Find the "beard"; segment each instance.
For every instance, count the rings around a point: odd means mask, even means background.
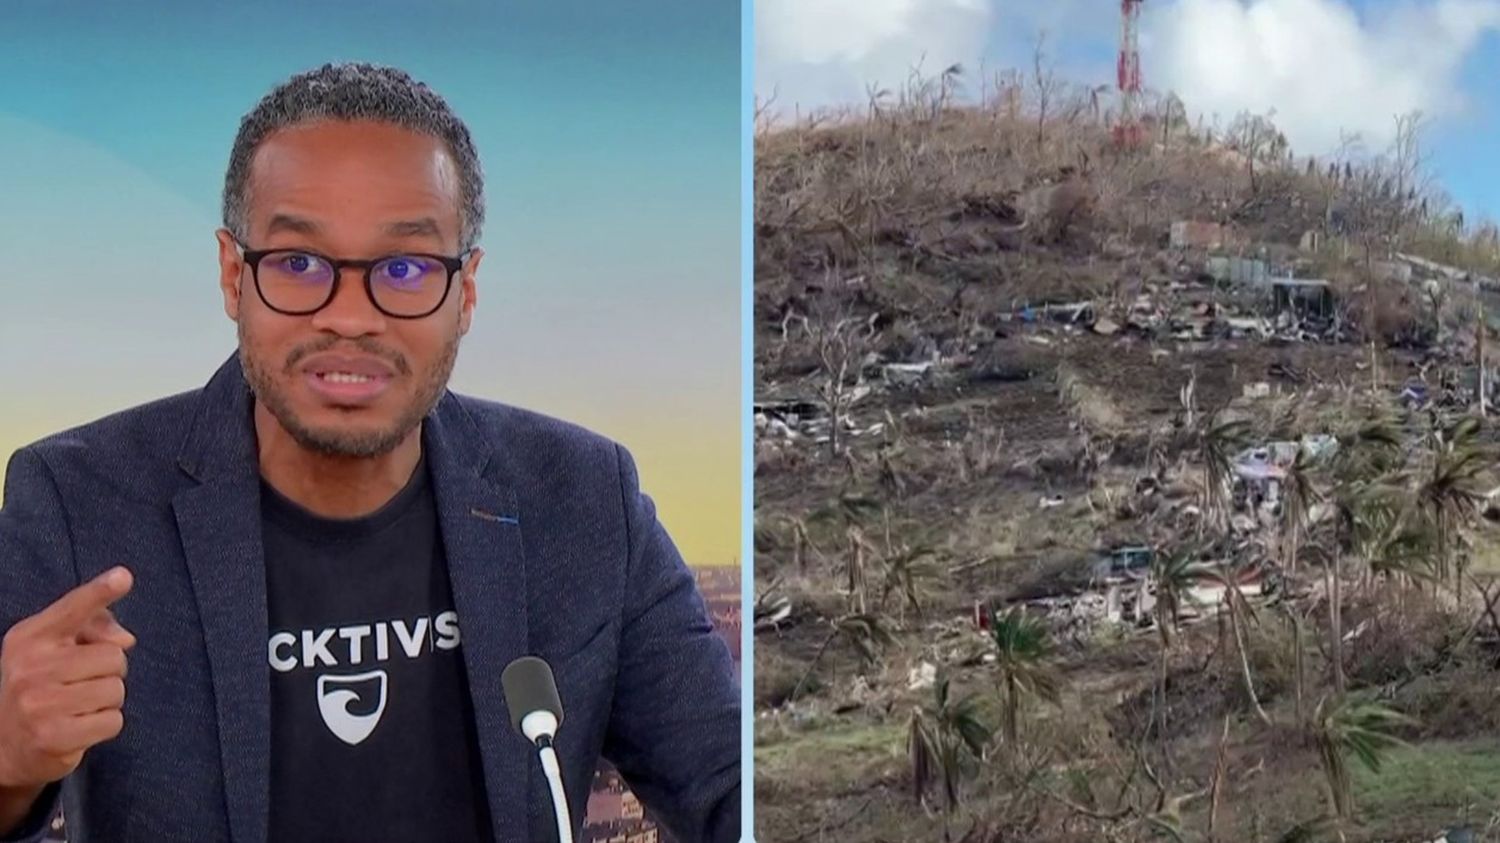
[[[389,426],[373,429],[351,429],[332,425],[314,426],[298,416],[287,393],[266,361],[257,357],[243,318],[238,322],[239,356],[246,379],[255,397],[301,448],[322,456],[352,458],[371,458],[390,453],[408,437],[435,407],[445,391],[456,361],[460,337],[457,331],[449,338],[437,360],[425,372],[418,372],[418,390]],[[404,356],[383,347],[366,336],[347,341],[352,349],[387,360],[402,377],[414,374]],[[295,377],[295,364],[309,355],[334,349],[342,342],[337,337],[321,337],[314,341],[297,346],[288,355],[281,374],[284,379]]]

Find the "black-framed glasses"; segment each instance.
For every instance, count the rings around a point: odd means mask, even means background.
[[[454,257],[419,253],[402,253],[364,260],[334,258],[306,249],[280,249],[250,250],[240,244],[244,260],[249,266],[259,297],[268,308],[284,315],[301,316],[315,313],[327,305],[337,293],[344,268],[363,269],[364,284],[368,297],[377,310],[389,317],[403,319],[420,319],[435,313],[446,300],[454,277],[461,269],[471,250]]]

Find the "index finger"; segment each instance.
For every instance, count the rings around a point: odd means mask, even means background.
[[[133,577],[127,568],[117,566],[68,592],[37,615],[38,628],[47,632],[66,635],[75,634],[99,612],[112,604],[129,592],[133,584]]]

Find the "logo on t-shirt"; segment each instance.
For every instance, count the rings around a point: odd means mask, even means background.
[[[452,651],[461,644],[456,612],[447,610],[433,618],[419,617],[408,623],[402,619],[313,630],[279,631],[270,636],[267,649],[270,666],[279,673],[320,668],[354,668],[383,663],[402,656],[410,661],[439,650]],[[324,723],[337,738],[351,745],[358,745],[372,734],[386,709],[390,682],[387,670],[377,669],[350,674],[322,673],[316,679],[317,706]]]
[[[323,675],[318,677],[317,688],[319,710],[325,723],[336,737],[351,745],[357,745],[372,733],[385,709],[388,677],[384,669],[350,676]],[[373,683],[376,701],[372,712],[360,714],[351,709],[357,704],[368,705],[367,695],[350,688],[363,683]]]

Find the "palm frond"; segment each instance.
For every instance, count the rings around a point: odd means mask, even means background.
[[[979,717],[977,697],[967,696],[949,708],[944,718],[944,728],[958,737],[974,757],[981,757],[992,736],[992,731]]]
[[[1354,697],[1326,698],[1319,703],[1312,720],[1313,736],[1327,780],[1335,814],[1341,817],[1350,817],[1353,811],[1352,779],[1347,758],[1352,756],[1373,773],[1379,773],[1384,755],[1394,748],[1408,746],[1393,734],[1392,730],[1415,723],[1413,719],[1382,704]]]
[[[998,651],[997,656],[1003,662],[1018,664],[1038,661],[1050,653],[1047,629],[1041,621],[1028,617],[1020,607],[1015,607],[1003,617],[997,617],[991,607],[986,607],[990,636]]]
[[[932,785],[935,777],[935,769],[938,762],[936,744],[926,720],[919,708],[913,708],[908,724],[907,737],[907,752],[914,799],[920,803]]]
[[[1454,422],[1441,432],[1444,442],[1454,447],[1465,447],[1474,442],[1482,428],[1482,422],[1480,418],[1470,415],[1465,415]]]
[[[852,645],[866,663],[876,662],[885,651],[896,642],[880,617],[869,614],[851,614],[840,618],[834,623],[838,634]]]

